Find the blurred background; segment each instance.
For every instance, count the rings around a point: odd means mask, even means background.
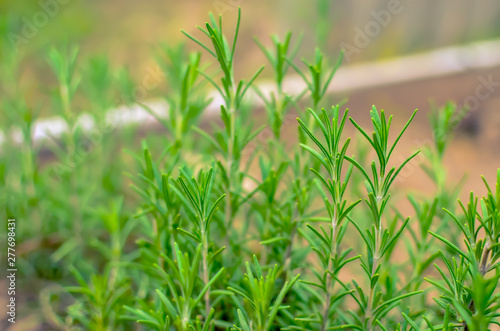
[[[463,44],[497,37],[500,26],[500,2],[493,0],[474,2],[463,0],[423,1],[401,0],[332,1],[318,0],[309,2],[276,0],[272,2],[256,0],[170,1],[147,0],[143,1],[96,1],[62,0],[23,1],[3,0],[0,4],[7,31],[21,36],[25,26],[33,23],[35,31],[20,48],[21,53],[33,65],[44,65],[40,56],[46,46],[66,42],[80,44],[83,55],[108,54],[117,65],[126,64],[137,70],[150,61],[151,51],[160,43],[178,43],[186,40],[179,30],[193,31],[195,27],[207,21],[209,11],[215,14],[223,14],[228,27],[236,18],[236,7],[241,6],[244,14],[239,49],[241,54],[240,63],[257,61],[254,56],[261,54],[251,41],[251,37],[267,38],[271,32],[281,35],[290,30],[295,33],[304,32],[306,38],[303,47],[304,51],[318,45],[332,52],[338,51],[342,42],[352,44],[358,29],[365,30],[367,24],[380,14],[383,27],[371,43],[363,51],[352,58],[354,62],[374,60],[428,50],[449,45]],[[390,11],[395,8],[388,19],[379,13]]]
[[[78,45],[80,49],[78,63],[82,66],[96,58],[108,57],[111,69],[126,68],[132,80],[139,81],[146,75],[159,72],[156,63],[161,45],[175,46],[180,43],[187,43],[189,49],[200,51],[198,46],[187,40],[180,30],[201,36],[195,27],[208,21],[208,12],[222,14],[225,27],[233,27],[237,17],[237,7],[242,6],[243,18],[237,49],[236,76],[249,78],[266,59],[252,39],[257,36],[266,46],[270,44],[270,33],[283,37],[287,31],[292,31],[296,39],[302,32],[303,40],[298,57],[311,58],[317,44],[334,63],[342,47],[346,50],[343,67],[353,66],[360,63],[375,63],[404,56],[429,52],[449,46],[464,46],[465,50],[471,43],[495,41],[500,32],[500,3],[495,0],[472,1],[462,0],[425,1],[397,0],[336,1],[318,0],[309,2],[291,1],[247,1],[243,0],[179,1],[112,1],[49,0],[31,1],[4,0],[0,2],[2,41],[0,47],[2,92],[5,96],[15,86],[24,93],[27,105],[40,110],[40,117],[48,117],[55,114],[51,100],[51,88],[57,84],[47,62],[49,48],[67,45]],[[460,130],[467,137],[457,143],[457,155],[453,158],[458,177],[471,170],[492,174],[497,165],[485,160],[492,158],[496,163],[500,151],[498,82],[499,69],[496,64],[481,66],[481,58],[472,58],[461,49],[454,58],[462,59],[462,68],[433,78],[432,69],[450,65],[448,57],[441,57],[430,64],[425,61],[413,61],[410,67],[399,67],[398,72],[386,73],[391,83],[378,86],[376,77],[363,77],[363,72],[355,77],[343,77],[344,81],[334,80],[332,85],[341,87],[353,79],[364,88],[345,89],[332,102],[348,97],[348,106],[355,112],[365,112],[374,104],[391,112],[408,114],[415,108],[421,109],[413,132],[420,140],[429,135],[427,116],[430,99],[440,106],[449,99],[460,105],[489,79],[488,96],[479,102]],[[168,81],[163,74],[156,74],[158,84],[147,92],[147,99],[161,98],[165,91],[164,86]],[[493,60],[500,56],[498,48],[482,48],[482,54]],[[85,111],[89,104],[77,96],[75,111]],[[270,78],[273,72],[266,68],[260,78]],[[6,110],[2,109],[2,119],[7,127],[9,122],[5,117]],[[459,153],[468,149],[474,154],[466,156]],[[424,77],[412,78],[420,69]],[[202,61],[211,61],[205,52]]]

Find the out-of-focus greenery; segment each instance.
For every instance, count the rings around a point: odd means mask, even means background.
[[[242,23],[240,34],[245,37],[240,45],[238,54],[244,63],[257,66],[264,57],[254,48],[250,37],[255,36],[264,41],[270,30],[282,34],[291,29],[295,36],[302,32],[311,37],[305,39],[298,57],[309,56],[304,50],[318,46],[329,56],[336,56],[340,46],[355,51],[347,53],[346,59],[354,62],[378,59],[455,44],[465,43],[497,37],[500,21],[500,4],[494,0],[486,0],[472,4],[466,0],[449,0],[438,3],[431,1],[388,1],[374,0],[361,3],[318,0],[309,4],[281,0],[272,2],[265,1],[217,0],[204,2],[192,1],[181,2],[150,0],[141,2],[114,0],[103,1],[57,0],[27,1],[5,0],[0,3],[0,21],[3,41],[0,46],[0,57],[5,58],[14,44],[19,46],[16,54],[23,79],[32,89],[32,93],[39,93],[38,82],[49,83],[51,78],[46,71],[44,54],[47,47],[67,44],[80,44],[82,58],[103,54],[110,58],[111,65],[128,67],[133,77],[140,79],[152,63],[151,52],[164,42],[174,44],[183,41],[179,26],[192,26],[204,20],[207,10],[223,14],[228,22],[235,22],[237,5],[241,5],[250,17],[260,17],[257,25],[251,18]],[[244,74],[251,74],[243,64],[236,64]],[[42,117],[53,113],[44,109]],[[262,75],[271,76],[267,69]]]

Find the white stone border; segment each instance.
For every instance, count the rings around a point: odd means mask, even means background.
[[[471,69],[480,69],[489,68],[500,65],[500,40],[475,43],[463,46],[448,47],[427,52],[381,61],[350,65],[339,69],[328,91],[333,92],[344,92],[437,77],[465,72]],[[118,127],[128,124],[154,122],[157,120],[138,105],[128,107],[122,106],[108,111],[106,119]],[[39,119],[33,124],[32,135],[34,144],[52,137],[57,138],[68,129],[64,120],[60,116]],[[292,94],[301,92],[306,86],[299,76],[291,76],[285,82],[285,90]],[[218,113],[222,98],[214,91],[210,93],[212,101],[205,111],[206,116]],[[151,101],[145,103],[150,107],[161,117],[166,117],[168,113],[168,107],[164,101]],[[84,130],[90,131],[95,128],[93,118],[88,114],[82,114],[79,118],[79,123]],[[15,143],[22,143],[22,135],[19,128],[10,130]],[[272,91],[273,82],[262,82],[258,85],[264,93]],[[0,147],[5,141],[5,133],[0,130]],[[258,105],[262,102],[257,98],[253,98]]]

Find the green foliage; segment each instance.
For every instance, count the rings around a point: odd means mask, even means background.
[[[431,125],[434,133],[435,146],[439,156],[442,159],[446,148],[450,140],[451,140],[453,131],[460,122],[460,121],[456,119],[457,115],[456,110],[456,105],[448,101],[444,107],[438,111],[432,111],[429,116]]]
[[[278,275],[278,266],[276,265],[268,273],[265,278],[255,255],[253,255],[254,265],[256,273],[255,277],[249,263],[246,263],[246,272],[243,284],[247,289],[249,293],[245,293],[243,289],[230,287],[228,288],[235,293],[243,297],[244,303],[243,305],[237,302],[237,306],[244,309],[238,309],[238,317],[241,327],[236,327],[236,330],[245,331],[253,330],[258,331],[266,331],[271,329],[275,318],[279,310],[287,308],[281,305],[286,295],[290,290],[298,279],[299,275],[295,276],[291,280],[284,283],[276,298],[272,303],[275,292],[275,285]],[[248,307],[249,312],[245,314],[241,311],[245,311],[244,306]],[[245,317],[246,314],[249,318]]]
[[[416,115],[416,111],[393,137],[392,117],[372,107],[370,130],[352,119],[338,104],[327,108],[329,87],[343,57],[330,66],[325,55],[316,49],[312,61],[303,60],[305,71],[295,63],[302,36],[293,43],[291,32],[281,40],[273,35],[270,49],[255,41],[271,65],[275,91],[268,93],[254,83],[262,68],[248,82],[235,79],[235,55],[242,14],[239,9],[233,37],[229,39],[222,31],[222,20],[210,15],[209,23],[199,29],[208,44],[185,32],[219,67],[212,73],[200,52],[189,52],[186,46],[163,45],[156,56],[167,83],[158,85],[168,106],[168,116],[162,117],[132,95],[137,85],[126,70],[115,67],[107,57],[82,58],[76,47],[49,50],[48,61],[52,71],[50,90],[54,112],[68,129],[60,138],[33,144],[33,129],[42,104],[17,83],[19,61],[15,56],[4,56],[1,104],[6,110],[1,131],[21,133],[22,142],[6,134],[0,157],[0,196],[8,217],[19,219],[16,235],[20,305],[28,291],[41,293],[38,314],[50,329],[79,330],[174,330],[197,331],[232,330],[255,331],[296,330],[471,330],[484,331],[500,323],[500,169],[494,184],[483,178],[486,193],[482,198],[471,192],[466,202],[457,201],[463,182],[450,186],[445,164],[445,154],[461,115],[452,102],[431,111],[430,122],[434,140],[422,147],[422,168],[435,185],[435,192],[414,192],[407,197],[415,215],[410,218],[400,204],[406,193],[399,180],[414,174],[402,170],[417,162],[418,151],[399,161],[395,150]],[[129,108],[135,101],[158,120],[167,133],[129,126],[113,131],[106,111],[123,103]],[[285,90],[286,82],[294,70],[307,87],[295,95]],[[287,114],[298,112],[298,136],[285,129]],[[87,131],[78,120],[86,107],[97,129]],[[220,109],[220,120],[201,116],[211,101]],[[251,99],[262,98],[267,116],[262,117]],[[319,26],[317,39],[326,44],[324,27]],[[207,99],[212,86],[221,98]],[[327,10],[327,3],[320,0],[318,7]],[[266,122],[255,130],[253,122]],[[41,160],[52,150],[51,160]]]
[[[462,323],[467,330],[485,330],[492,323],[498,324],[499,293],[494,293],[498,287],[500,279],[499,254],[500,239],[499,222],[500,170],[497,175],[496,188],[494,193],[484,179],[488,195],[480,200],[481,212],[478,212],[478,198],[471,192],[467,207],[459,199],[459,204],[464,215],[464,220],[461,220],[450,211],[446,210],[464,236],[465,250],[439,234],[429,232],[435,237],[446,245],[451,251],[460,256],[460,264],[454,258],[451,260],[441,253],[441,257],[448,270],[449,278],[437,264],[436,267],[446,283],[447,287],[428,278],[429,282],[439,288],[442,293],[439,299],[434,299],[444,309],[446,304],[454,308],[452,315],[458,322]],[[485,278],[486,274],[493,272],[494,270],[496,275]],[[480,234],[480,230],[484,231],[484,234]]]
[[[209,101],[206,96],[199,81],[201,53],[197,52],[187,53],[184,44],[176,48],[162,47],[160,54],[158,57],[158,62],[168,80],[168,85],[165,92],[165,99],[168,104],[170,110],[168,118],[159,117],[151,108],[144,104],[141,106],[163,124],[167,130],[173,134],[177,144],[182,144],[192,125],[196,124],[204,108],[208,105]]]
[[[79,272],[75,268],[71,268],[80,286],[72,286],[66,287],[66,291],[70,293],[80,294],[83,298],[74,309],[70,309],[70,315],[74,320],[83,325],[86,329],[99,330],[105,330],[111,327],[119,325],[119,313],[122,306],[127,300],[123,298],[130,290],[130,285],[127,281],[113,282],[112,270],[108,268],[102,275],[93,275],[91,280],[88,284]]]
[[[214,16],[210,13],[210,23],[206,23],[206,31],[199,27],[197,28],[204,33],[210,40],[212,44],[213,50],[194,37],[184,31],[183,32],[187,37],[195,42],[207,51],[211,55],[215,57],[223,74],[221,78],[222,87],[221,88],[210,78],[206,75],[204,75],[220,93],[224,99],[226,108],[231,112],[233,108],[238,109],[244,96],[251,85],[264,68],[262,66],[246,85],[243,81],[239,81],[237,85],[234,78],[234,57],[240,24],[241,18],[241,8],[238,9],[238,19],[232,46],[229,45],[222,31],[222,15],[217,22]]]
[[[396,138],[393,144],[389,148],[389,132],[392,119],[391,115],[387,120],[383,109],[379,113],[374,106],[370,113],[374,131],[370,137],[364,129],[351,118],[351,122],[369,142],[376,154],[378,163],[378,169],[376,162],[372,161],[371,166],[372,178],[368,175],[366,170],[353,158],[346,157],[365,177],[368,197],[365,201],[370,211],[373,223],[370,229],[363,231],[358,223],[351,219],[351,221],[358,231],[367,248],[367,260],[362,259],[361,265],[367,276],[370,284],[368,294],[365,294],[359,285],[353,281],[354,287],[357,291],[358,295],[355,299],[364,315],[364,320],[358,319],[365,329],[370,329],[377,324],[381,325],[380,320],[403,299],[421,293],[418,291],[401,294],[397,292],[390,296],[386,293],[388,299],[384,301],[384,293],[378,290],[378,284],[380,279],[382,265],[381,260],[386,254],[391,252],[409,222],[410,218],[406,218],[398,230],[384,226],[382,221],[384,212],[390,198],[389,189],[404,166],[417,155],[418,151],[406,159],[397,169],[393,167],[387,173],[387,168],[391,156],[398,142],[416,114],[416,110]],[[389,279],[395,275],[388,275]]]
[[[194,257],[191,262],[188,253],[182,254],[177,244],[175,244],[175,260],[173,260],[163,254],[161,256],[169,267],[169,274],[163,268],[156,263],[154,266],[166,285],[169,292],[165,293],[162,289],[156,289],[156,293],[163,305],[163,310],[155,312],[146,313],[141,310],[128,307],[125,309],[139,317],[138,322],[141,323],[154,326],[157,330],[167,330],[171,319],[173,325],[179,330],[195,330],[195,327],[199,322],[192,321],[192,315],[193,311],[201,301],[211,286],[223,272],[225,268],[221,268],[200,290],[197,290],[198,270],[200,265],[201,253],[201,244],[196,248]],[[205,323],[202,330],[209,330],[212,323],[212,319],[213,311],[210,311],[205,318]]]
[[[348,225],[343,222],[351,211],[361,200],[348,205],[345,198],[346,190],[352,171],[352,165],[348,170],[344,178],[342,178],[342,170],[350,140],[349,137],[342,146],[341,137],[347,117],[347,109],[341,119],[339,112],[339,106],[333,106],[331,116],[322,108],[321,118],[314,110],[309,109],[326,142],[326,146],[319,141],[308,127],[298,118],[298,122],[301,127],[320,150],[321,154],[306,145],[300,145],[310,153],[322,164],[328,175],[324,176],[315,169],[311,169],[323,187],[324,203],[330,219],[329,230],[325,231],[322,226],[320,232],[311,226],[307,225],[314,235],[315,239],[310,238],[304,234],[313,249],[317,254],[322,264],[323,273],[315,273],[318,283],[308,282],[314,286],[319,287],[326,297],[324,307],[319,309],[316,320],[321,324],[321,330],[327,329],[332,306],[350,291],[340,293],[332,297],[331,290],[334,280],[336,280],[341,269],[348,263],[360,257],[347,258],[351,249],[339,253],[339,247]]]
[[[308,91],[310,92],[313,106],[313,109],[317,109],[320,102],[324,97],[331,82],[336,72],[340,66],[343,58],[343,53],[340,54],[336,63],[329,73],[325,72],[328,69],[324,69],[325,64],[324,55],[319,49],[316,49],[313,62],[303,59],[301,60],[307,68],[311,77],[308,79],[305,73],[296,66],[291,60],[287,60],[289,64],[290,64],[303,80],[306,83]]]
[[[291,104],[296,104],[303,95],[302,93],[295,97],[288,94],[283,90],[283,82],[290,66],[288,61],[292,61],[299,49],[302,39],[302,34],[293,49],[291,46],[291,41],[292,33],[288,32],[282,42],[276,35],[272,35],[273,48],[267,49],[257,38],[255,41],[270,63],[274,72],[274,80],[276,84],[276,93],[273,92],[267,96],[257,87],[253,87],[255,91],[264,102],[270,125],[276,138],[279,138],[285,115],[287,114]]]

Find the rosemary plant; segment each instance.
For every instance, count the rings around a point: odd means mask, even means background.
[[[200,37],[183,32],[203,52],[191,52],[188,46],[164,45],[156,56],[165,78],[154,95],[162,94],[168,106],[167,117],[159,116],[133,93],[138,84],[125,69],[115,68],[112,60],[101,56],[87,58],[75,48],[52,49],[48,53],[53,114],[68,128],[60,138],[33,143],[35,120],[48,114],[26,86],[16,86],[23,54],[0,54],[2,73],[0,102],[6,113],[0,124],[6,135],[0,151],[0,196],[8,218],[18,218],[16,262],[19,267],[19,312],[32,312],[34,297],[26,289],[39,293],[39,308],[34,315],[46,328],[55,330],[274,331],[278,330],[485,331],[500,325],[500,169],[492,182],[483,177],[484,197],[471,191],[466,200],[458,200],[465,181],[450,186],[445,155],[463,112],[452,103],[433,108],[430,116],[431,142],[398,163],[397,155],[404,145],[402,138],[417,115],[416,110],[394,136],[393,117],[373,107],[368,114],[362,109],[342,110],[343,105],[329,104],[329,91],[343,54],[333,64],[327,61],[327,1],[320,0],[321,23],[317,30],[318,48],[301,49],[302,36],[293,41],[291,31],[281,39],[274,36],[268,49],[257,39],[252,47],[263,52],[271,67],[274,91],[269,93],[256,83],[263,66],[247,81],[237,79],[240,62],[236,52],[242,18],[240,9],[231,39],[222,30],[222,18],[211,15],[207,24],[199,29]],[[131,106],[137,102],[163,125],[163,132],[128,126],[112,131],[106,109],[120,105]],[[435,192],[416,192],[402,179],[420,175],[410,170],[418,162],[434,186]],[[285,82],[293,74],[306,84],[300,93],[291,93]],[[90,115],[96,128],[108,128],[98,132],[86,129],[79,120],[81,114]],[[220,118],[215,120],[203,114],[210,103],[220,109]],[[291,116],[297,116],[298,135],[287,128]],[[360,124],[364,115],[372,121],[370,130]],[[312,55],[313,60],[296,61],[297,54]],[[205,55],[218,67],[212,71]],[[212,87],[219,97],[208,98]],[[409,209],[400,201],[407,196]],[[23,139],[13,139],[18,131]]]
[[[211,45],[206,45],[191,35],[183,31],[186,36],[200,46],[216,59],[222,72],[221,85],[217,83],[201,70],[200,72],[216,89],[224,100],[224,104],[220,106],[222,119],[226,130],[217,132],[214,144],[220,152],[225,154],[225,165],[220,167],[225,179],[224,183],[227,197],[226,201],[225,214],[226,229],[231,228],[236,213],[240,206],[241,181],[244,177],[239,173],[242,150],[258,132],[252,132],[250,128],[246,133],[242,126],[240,114],[243,98],[254,81],[264,68],[263,65],[246,84],[242,81],[236,82],[234,75],[234,57],[241,19],[241,8],[238,8],[238,17],[233,42],[230,46],[222,31],[222,16],[220,16],[218,23],[212,14],[210,14],[210,23],[206,23],[206,30],[198,27],[211,41]],[[228,236],[226,243],[231,243]],[[208,135],[200,131],[204,136]]]

